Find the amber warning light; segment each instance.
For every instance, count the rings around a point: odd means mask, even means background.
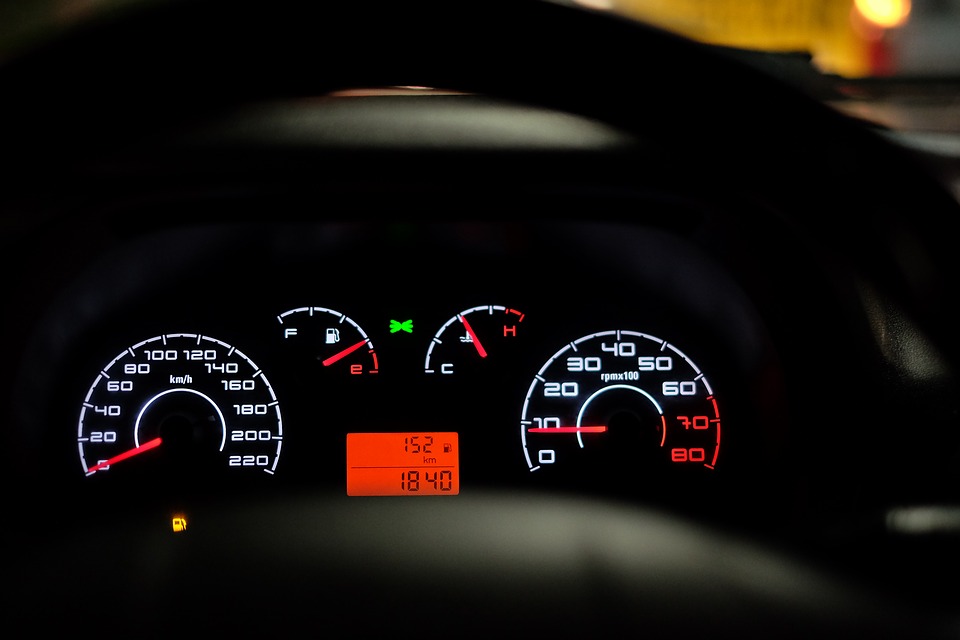
[[[458,432],[403,432],[399,433],[348,433],[346,445],[347,471],[347,496],[457,495],[459,491],[459,467]]]

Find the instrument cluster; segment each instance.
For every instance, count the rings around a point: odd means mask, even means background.
[[[62,360],[55,368],[56,400],[42,419],[47,446],[60,453],[58,471],[82,495],[187,503],[201,496],[307,488],[347,496],[453,496],[490,488],[575,492],[703,510],[742,502],[740,486],[768,466],[787,421],[776,393],[757,405],[756,390],[769,382],[775,357],[755,309],[730,276],[688,238],[661,230],[612,224],[251,224],[176,227],[131,238],[91,262],[50,310],[42,334]]]

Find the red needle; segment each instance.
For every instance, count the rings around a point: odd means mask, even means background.
[[[477,336],[465,316],[461,315],[460,319],[471,338],[481,358],[487,357],[487,352],[481,344]]]
[[[162,442],[162,438],[158,437],[143,444],[97,464],[88,469],[88,473],[92,473],[152,449],[158,447]]]
[[[367,343],[367,339],[365,339],[353,345],[322,361],[323,366],[329,366],[355,351],[362,347]]]
[[[607,428],[606,426],[582,426],[578,427],[574,426],[568,427],[549,427],[529,428],[527,432],[534,433],[599,433],[606,432]]]

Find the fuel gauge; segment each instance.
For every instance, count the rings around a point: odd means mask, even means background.
[[[360,326],[346,315],[324,307],[301,307],[284,312],[277,316],[284,345],[296,351],[300,360],[306,360],[305,366],[316,374],[327,373],[354,376],[365,376],[379,373],[377,356],[371,340]]]

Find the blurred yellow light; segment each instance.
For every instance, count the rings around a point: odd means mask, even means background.
[[[613,0],[574,0],[575,3],[589,9],[605,11],[610,11],[616,9]]]
[[[858,12],[868,21],[882,28],[893,28],[901,26],[906,22],[911,10],[911,0],[855,0],[855,6]]]
[[[880,31],[880,27],[865,18],[854,4],[855,0],[610,0],[619,12],[707,43],[766,51],[809,53],[814,66],[824,71],[848,77],[861,77],[874,75],[874,39],[865,39],[864,32]],[[909,11],[907,0],[884,0],[893,2]]]
[[[174,532],[184,532],[187,528],[187,520],[185,516],[179,515],[181,516],[174,516],[172,519],[172,527]]]

